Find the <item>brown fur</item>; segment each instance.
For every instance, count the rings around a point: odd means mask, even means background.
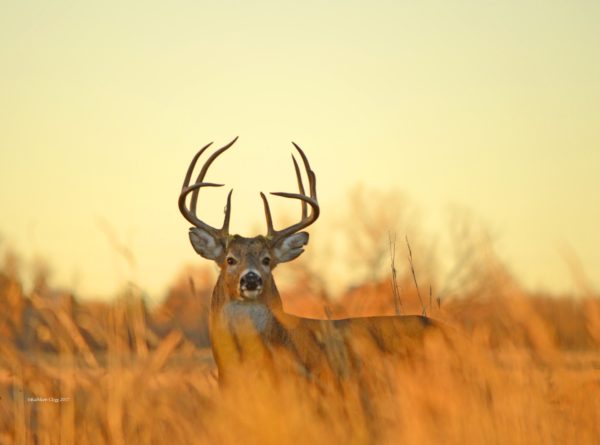
[[[360,363],[359,351],[361,342],[368,342],[383,353],[407,356],[414,352],[422,342],[426,331],[440,331],[440,325],[429,318],[418,316],[393,316],[367,317],[336,320],[321,320],[298,317],[284,312],[281,299],[271,272],[277,264],[273,248],[266,237],[245,238],[235,235],[229,241],[225,257],[219,264],[221,271],[213,293],[211,308],[211,334],[213,351],[221,379],[226,380],[237,373],[247,380],[249,369],[272,372],[274,366],[289,365],[308,376],[332,375],[339,377],[352,372]],[[260,270],[264,285],[262,292],[256,300],[243,300],[239,291],[240,273],[249,268]],[[268,256],[273,259],[270,267],[261,266],[261,259]],[[226,257],[233,256],[239,261],[235,266],[227,265]]]

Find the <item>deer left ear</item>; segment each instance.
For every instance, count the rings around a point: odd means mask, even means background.
[[[308,232],[300,232],[288,236],[279,241],[273,248],[273,252],[277,263],[281,263],[290,261],[298,257],[304,251],[303,247],[308,244],[309,236]]]

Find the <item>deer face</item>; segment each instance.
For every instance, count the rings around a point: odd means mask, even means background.
[[[226,243],[224,239],[214,237],[211,233],[199,228],[191,228],[190,233],[190,240],[196,252],[205,258],[215,261],[221,269],[220,278],[225,287],[227,295],[233,300],[248,301],[260,300],[264,290],[270,286],[272,278],[271,271],[280,263],[290,261],[299,256],[304,251],[303,247],[308,243],[308,233],[302,232],[290,235],[277,242],[273,242],[264,236],[258,236],[251,238],[247,238],[236,235],[228,238]]]
[[[220,229],[212,227],[201,220],[196,213],[199,189],[209,187],[219,187],[223,185],[205,181],[205,176],[212,162],[235,143],[236,139],[216,151],[209,157],[200,170],[195,183],[190,183],[197,160],[211,144],[206,145],[193,157],[186,174],[178,202],[179,208],[183,216],[194,225],[189,232],[190,240],[196,252],[205,258],[215,261],[221,269],[219,281],[224,287],[230,299],[245,301],[255,301],[266,295],[274,287],[271,272],[277,264],[293,260],[300,255],[308,241],[308,234],[300,231],[316,221],[320,212],[316,194],[316,178],[303,151],[294,144],[303,161],[308,179],[309,194],[306,195],[298,163],[292,156],[298,184],[299,193],[276,192],[272,195],[299,200],[301,204],[301,218],[299,222],[280,230],[274,229],[268,201],[265,195],[261,192],[267,225],[267,235],[245,238],[238,235],[229,236],[229,225],[231,205],[231,190],[227,198],[224,221]]]

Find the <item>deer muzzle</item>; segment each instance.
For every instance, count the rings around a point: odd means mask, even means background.
[[[248,299],[255,299],[259,296],[262,291],[263,287],[263,283],[262,279],[260,275],[254,271],[251,270],[242,275],[240,282],[240,294],[243,298]]]

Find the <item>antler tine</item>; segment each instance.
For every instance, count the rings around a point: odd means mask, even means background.
[[[237,140],[239,136],[236,136],[233,140],[213,153],[208,159],[203,166],[196,180],[196,183],[199,183],[203,181],[208,169],[214,160],[221,154],[232,146]],[[192,212],[196,212],[197,201],[198,197],[199,190],[196,190],[192,195],[190,208]]]
[[[198,159],[213,143],[214,142],[210,142],[202,148],[194,155],[186,173],[182,187],[182,189],[188,187],[191,179],[192,174]]]
[[[303,184],[300,172],[298,165],[294,156],[292,154],[292,158],[296,175],[300,194],[304,195],[305,193]],[[306,218],[307,216],[307,207],[306,202],[302,201],[302,219]]]
[[[221,237],[228,236],[231,207],[231,201],[232,189],[228,194],[223,225],[220,230],[208,225],[199,219],[196,214],[196,209],[199,190],[203,187],[220,187],[224,185],[222,184],[203,182],[204,178],[208,169],[214,160],[223,152],[232,146],[238,138],[237,137],[229,143],[212,154],[202,167],[196,183],[189,185],[193,171],[199,158],[212,143],[208,144],[195,154],[191,162],[185,177],[181,192],[178,201],[179,208],[183,216],[192,224],[207,231],[216,236]],[[186,204],[187,196],[192,192],[192,197],[189,210]]]
[[[233,190],[234,189],[231,189],[228,194],[226,203],[224,221],[221,230],[223,233],[228,234],[229,232],[229,225],[231,209],[231,197]]]
[[[272,218],[267,198],[262,192],[261,195],[264,205],[267,222],[268,231],[267,236],[275,242],[302,229],[307,227],[316,221],[320,214],[320,210],[316,194],[316,176],[310,167],[307,157],[299,146],[292,142],[301,155],[308,176],[309,184],[310,196],[306,196],[298,165],[294,157],[292,155],[300,193],[272,192],[272,195],[301,200],[302,202],[302,216],[301,221],[287,228],[278,231],[273,228]],[[307,216],[307,203],[311,208],[310,215]]]
[[[268,201],[264,193],[260,192],[260,195],[263,201],[264,208],[267,225],[267,237],[272,236],[274,229],[272,221],[272,218]]]
[[[292,143],[298,151],[302,157],[304,165],[308,175],[309,179],[310,194],[315,200],[317,199],[316,192],[316,176],[314,172],[310,167],[308,159],[303,151],[296,143],[292,142]]]

